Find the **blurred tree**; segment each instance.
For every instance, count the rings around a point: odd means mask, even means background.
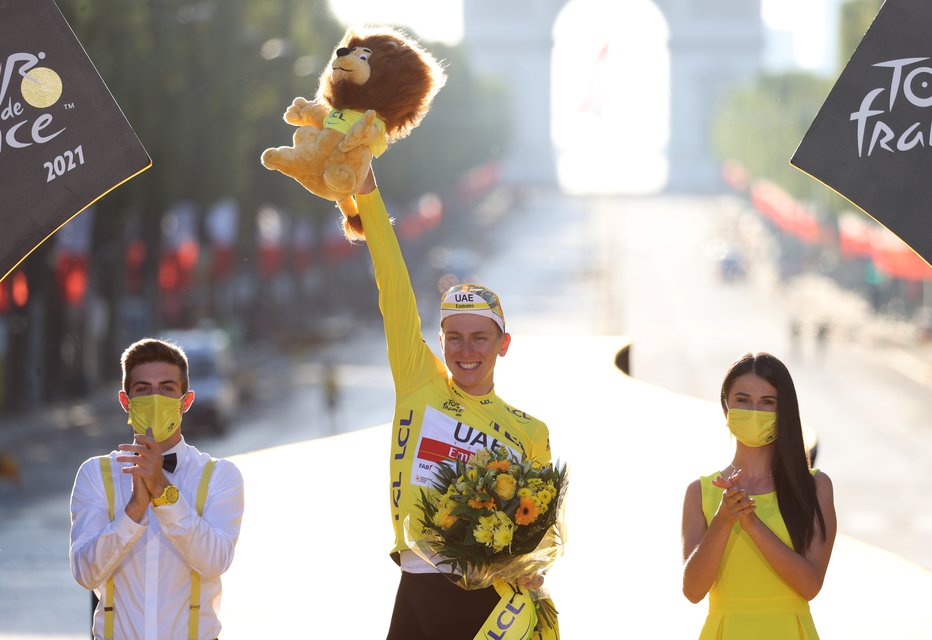
[[[146,209],[165,209],[164,204],[185,198],[203,206],[226,196],[250,200],[257,175],[261,175],[257,152],[268,145],[269,134],[289,100],[307,86],[304,60],[311,56],[324,64],[342,30],[328,14],[326,0],[156,0],[128,3],[123,0],[79,0],[69,5],[63,2],[63,10],[152,157],[154,168],[127,186],[134,199],[144,200]]]
[[[832,81],[810,73],[792,72],[765,74],[729,95],[717,113],[713,125],[713,143],[717,154],[723,160],[735,160],[743,165],[752,179],[767,179],[781,186],[800,201],[818,203],[820,210],[838,213],[846,201],[791,165],[789,161],[819,110],[832,85]]]
[[[847,0],[840,6],[839,23],[839,71],[843,68],[852,55],[883,4],[883,0]]]
[[[270,183],[258,160],[261,150],[279,138],[280,115],[295,94],[307,94],[308,74],[316,74],[343,31],[330,15],[326,0],[155,0],[128,3],[124,0],[78,0],[59,2],[62,10],[152,158],[154,167],[98,203],[94,235],[94,257],[91,286],[108,304],[111,328],[118,326],[125,250],[120,250],[131,211],[140,214],[141,236],[146,242],[142,296],[149,318],[159,318],[157,278],[162,216],[173,202],[192,200],[201,212],[220,198],[231,196],[240,204],[242,250],[252,252],[253,211],[282,185]],[[118,331],[109,331],[102,355],[106,362],[122,347]],[[318,62],[312,70],[306,62],[310,58]]]
[[[743,164],[752,179],[766,178],[780,185],[799,201],[817,204],[819,212],[833,214],[852,209],[850,203],[788,163],[835,82],[806,72],[796,71],[773,74],[765,74],[731,94],[722,105],[713,124],[713,145],[721,160],[735,160]],[[854,51],[882,5],[882,0],[847,0],[840,6],[840,58],[839,73]]]
[[[157,72],[159,62],[155,54],[155,31],[149,28],[155,4],[148,2],[125,3],[114,0],[78,0],[74,2],[58,2],[59,6],[151,156],[154,150],[144,133],[156,126],[157,115],[149,105],[154,93],[150,82]],[[118,327],[125,261],[123,242],[126,221],[131,208],[145,209],[141,203],[150,202],[152,212],[158,212],[165,202],[159,199],[160,190],[155,178],[144,182],[140,178],[114,191],[97,204],[92,239],[92,256],[89,275],[89,292],[106,302],[108,327]],[[112,374],[112,367],[121,346],[116,342],[121,338],[118,331],[103,332],[105,344],[99,345],[98,368]],[[154,287],[156,263],[157,243],[150,243],[143,269],[150,277],[142,279]],[[159,216],[155,213],[145,218],[149,238],[158,238]],[[157,299],[152,289],[150,299]]]

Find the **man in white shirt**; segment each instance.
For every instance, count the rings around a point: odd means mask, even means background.
[[[94,614],[93,633],[97,640],[114,638],[156,640],[191,638],[210,639],[218,637],[221,627],[218,617],[221,593],[221,575],[231,566],[244,508],[242,475],[232,462],[213,459],[185,442],[180,429],[182,416],[194,400],[194,391],[188,388],[188,362],[181,348],[168,342],[147,338],[134,343],[122,354],[123,388],[117,394],[134,430],[133,444],[120,444],[115,452],[85,461],[77,473],[71,499],[71,529],[70,562],[73,575],[79,584],[95,591],[100,601]]]

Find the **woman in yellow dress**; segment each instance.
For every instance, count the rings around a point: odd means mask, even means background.
[[[699,640],[816,640],[818,636],[807,603],[820,592],[837,532],[832,485],[828,475],[811,468],[803,438],[796,391],[790,374],[783,363],[768,353],[746,354],[733,364],[726,375],[721,388],[721,402],[729,428],[737,440],[734,458],[726,468],[691,482],[685,494],[682,528],[684,566],[683,595],[696,604],[709,594],[709,612]]]

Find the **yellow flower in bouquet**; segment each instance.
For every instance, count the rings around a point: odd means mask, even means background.
[[[537,496],[539,499],[542,507],[547,507],[553,499],[554,491],[552,484],[548,484],[548,486],[546,486],[539,491],[538,490]]]
[[[480,522],[474,530],[474,537],[477,542],[488,546],[492,546],[494,539],[492,527],[486,523]]]
[[[474,536],[477,541],[492,548],[495,551],[500,551],[510,545],[512,540],[514,525],[508,517],[508,516],[501,512],[496,512],[491,515],[480,517],[477,525],[474,531]]]
[[[498,551],[510,546],[513,538],[513,529],[509,526],[496,529],[493,535],[493,542],[492,546],[493,550]]]
[[[502,473],[495,478],[495,493],[504,500],[510,500],[514,497],[516,490],[517,482],[513,475]]]
[[[493,470],[507,472],[510,470],[511,464],[510,460],[494,460],[488,463],[487,468]]]
[[[452,513],[456,505],[451,499],[452,495],[449,491],[439,498],[437,505],[437,510],[432,519],[432,523],[436,526],[447,529],[455,523],[457,519]]]
[[[452,506],[448,506],[438,510],[432,520],[433,524],[446,530],[456,522],[456,517],[452,515]]]
[[[496,510],[496,504],[494,500],[490,497],[484,495],[484,499],[471,498],[467,500],[467,505],[474,508],[479,509],[483,509]]]
[[[492,451],[485,448],[474,453],[470,461],[470,465],[484,467],[492,460]]]

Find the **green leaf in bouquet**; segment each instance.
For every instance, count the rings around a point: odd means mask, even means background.
[[[515,515],[520,505],[520,498],[516,495],[515,497],[508,501],[504,503],[501,509],[513,522],[515,519]]]
[[[431,483],[434,489],[441,493],[445,493],[448,487],[454,484],[458,476],[456,472],[451,466],[444,464],[439,464],[434,466],[434,477]]]
[[[438,509],[437,505],[433,497],[426,493],[422,488],[420,491],[420,507],[425,516],[428,521],[432,521],[434,515],[437,513]]]
[[[479,544],[475,538],[474,532],[474,528],[471,526],[467,526],[463,542],[465,546],[471,546]]]
[[[471,535],[470,529],[467,521],[461,518],[457,518],[455,522],[446,531],[445,529],[444,537],[450,540],[457,541],[461,541],[465,539],[467,535]]]
[[[538,617],[538,621],[535,629],[541,632],[547,629],[556,629],[556,624],[558,613],[553,603],[549,598],[535,600],[535,605]]]

